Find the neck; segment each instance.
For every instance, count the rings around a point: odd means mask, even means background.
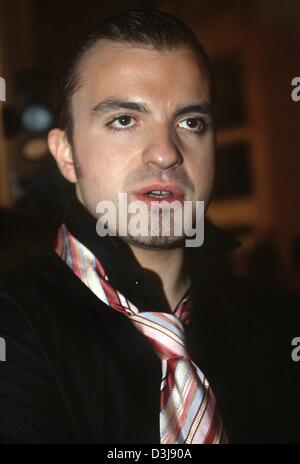
[[[155,249],[146,249],[131,245],[129,245],[136,259],[142,267],[155,273],[160,278],[165,296],[166,299],[171,309],[175,309],[190,285],[190,278],[184,266],[184,249],[180,247],[172,249],[161,250]]]

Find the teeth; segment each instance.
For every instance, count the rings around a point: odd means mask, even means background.
[[[158,197],[156,196],[162,197],[171,195],[171,193],[167,191],[163,191],[157,190],[155,191],[147,192],[147,194],[145,195],[149,196]]]

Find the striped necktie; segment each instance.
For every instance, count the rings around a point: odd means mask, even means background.
[[[56,250],[58,254],[81,280],[108,306],[128,316],[137,329],[148,339],[162,363],[162,376],[160,398],[160,435],[162,444],[212,444],[227,443],[227,437],[218,410],[215,397],[206,377],[191,359],[186,349],[184,328],[183,323],[188,323],[192,304],[191,298],[187,297],[179,304],[173,313],[153,312],[149,311],[145,312],[141,311],[123,295],[112,287],[100,261],[80,242],[62,225],[58,232]]]

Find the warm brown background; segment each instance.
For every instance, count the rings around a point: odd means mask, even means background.
[[[0,76],[5,77],[7,86],[7,102],[0,104],[0,110],[8,103],[20,109],[26,102],[26,97],[18,88],[16,77],[20,71],[35,69],[45,76],[44,99],[52,103],[57,64],[70,43],[85,31],[88,26],[115,10],[132,8],[153,7],[174,13],[192,27],[215,63],[234,58],[241,68],[239,90],[245,115],[238,121],[219,130],[220,155],[224,165],[234,163],[234,147],[244,147],[247,157],[247,174],[250,185],[243,193],[218,197],[210,207],[210,217],[219,225],[237,234],[244,244],[234,260],[235,272],[251,274],[266,282],[294,289],[300,286],[299,245],[296,252],[295,239],[300,236],[300,104],[291,100],[292,78],[300,75],[300,0],[252,0],[118,1],[102,2],[90,0],[78,3],[61,0],[2,0],[0,7]],[[30,165],[19,158],[25,135],[20,134],[8,139],[3,132],[3,115],[0,111],[0,186],[1,225],[0,273],[18,264],[29,254],[35,252],[51,239],[57,224],[49,218],[55,209],[55,200],[47,212],[47,205],[32,200],[21,203],[23,192],[14,180],[16,173],[22,173],[36,180],[41,169],[52,172],[53,166],[48,158]],[[227,76],[224,82],[233,96],[236,83]]]

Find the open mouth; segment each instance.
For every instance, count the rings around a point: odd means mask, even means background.
[[[160,201],[160,202],[164,200],[170,203],[176,200],[182,201],[184,197],[183,191],[180,188],[173,184],[153,184],[144,187],[138,191],[135,192],[135,197],[140,200],[148,202],[155,201]]]
[[[168,191],[157,190],[154,190],[147,192],[144,194],[145,196],[154,198],[158,199],[162,199],[167,198],[174,195],[172,193]]]

